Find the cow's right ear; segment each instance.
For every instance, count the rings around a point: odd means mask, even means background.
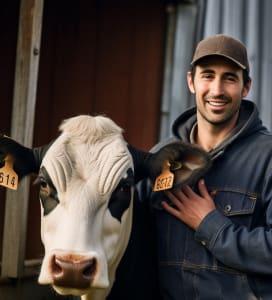
[[[181,186],[185,184],[194,185],[204,174],[211,166],[211,159],[208,153],[196,146],[191,144],[178,141],[166,145],[156,152],[154,153],[148,153],[140,151],[130,146],[130,151],[133,157],[136,177],[136,182],[146,177],[150,178],[153,183],[163,171],[163,169],[167,167],[170,172],[174,175],[173,188]]]
[[[32,173],[38,173],[40,166],[40,162],[41,164],[39,153],[42,152],[43,147],[32,149],[24,146],[12,139],[4,135],[0,135],[0,158],[1,168],[4,164],[4,161],[7,156],[11,156],[14,162],[14,170],[17,174],[20,180],[25,176]]]

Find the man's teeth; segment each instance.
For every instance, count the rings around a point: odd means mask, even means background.
[[[226,104],[225,102],[219,102],[209,101],[210,104],[214,106],[222,106]]]

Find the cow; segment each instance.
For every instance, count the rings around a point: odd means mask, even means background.
[[[197,147],[180,142],[171,142],[154,153],[141,151],[128,144],[124,138],[123,131],[114,121],[104,116],[79,115],[65,120],[60,124],[60,134],[54,141],[43,147],[30,149],[3,135],[0,138],[0,156],[4,165],[6,156],[11,156],[14,161],[14,169],[20,178],[32,173],[38,173],[34,183],[40,185],[41,221],[41,239],[44,246],[44,255],[38,280],[40,284],[52,285],[56,292],[62,295],[72,295],[81,296],[81,300],[101,300],[106,299],[114,283],[117,268],[129,242],[132,224],[134,187],[137,182],[147,177],[153,185],[159,177],[159,192],[164,189],[176,188],[182,184],[195,182],[210,166],[210,159],[208,154]],[[172,175],[170,179],[164,178],[161,172],[165,170]]]

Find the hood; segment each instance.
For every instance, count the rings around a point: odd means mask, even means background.
[[[219,145],[210,152],[211,156],[214,157],[221,153],[225,148],[228,145],[232,143],[239,137],[239,139],[246,137],[258,131],[266,130],[262,123],[261,119],[259,117],[259,113],[257,108],[254,102],[247,100],[242,100],[239,114],[239,118],[237,124],[235,128],[229,136]],[[192,107],[186,111],[177,118],[173,124],[172,130],[173,134],[176,138],[180,139],[186,142],[190,142],[190,134],[192,127],[196,122],[196,107]]]

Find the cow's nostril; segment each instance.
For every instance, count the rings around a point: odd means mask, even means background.
[[[84,277],[91,278],[94,274],[96,270],[96,261],[97,260],[93,259],[92,260],[91,259],[85,268],[82,273]]]
[[[53,259],[52,270],[52,272],[54,276],[61,276],[61,275],[63,272],[62,264],[60,260],[58,260],[55,256]]]
[[[52,272],[54,285],[84,289],[89,287],[96,273],[97,263],[95,258],[91,259],[79,260],[75,260],[62,257],[58,257],[54,256],[52,263]]]

